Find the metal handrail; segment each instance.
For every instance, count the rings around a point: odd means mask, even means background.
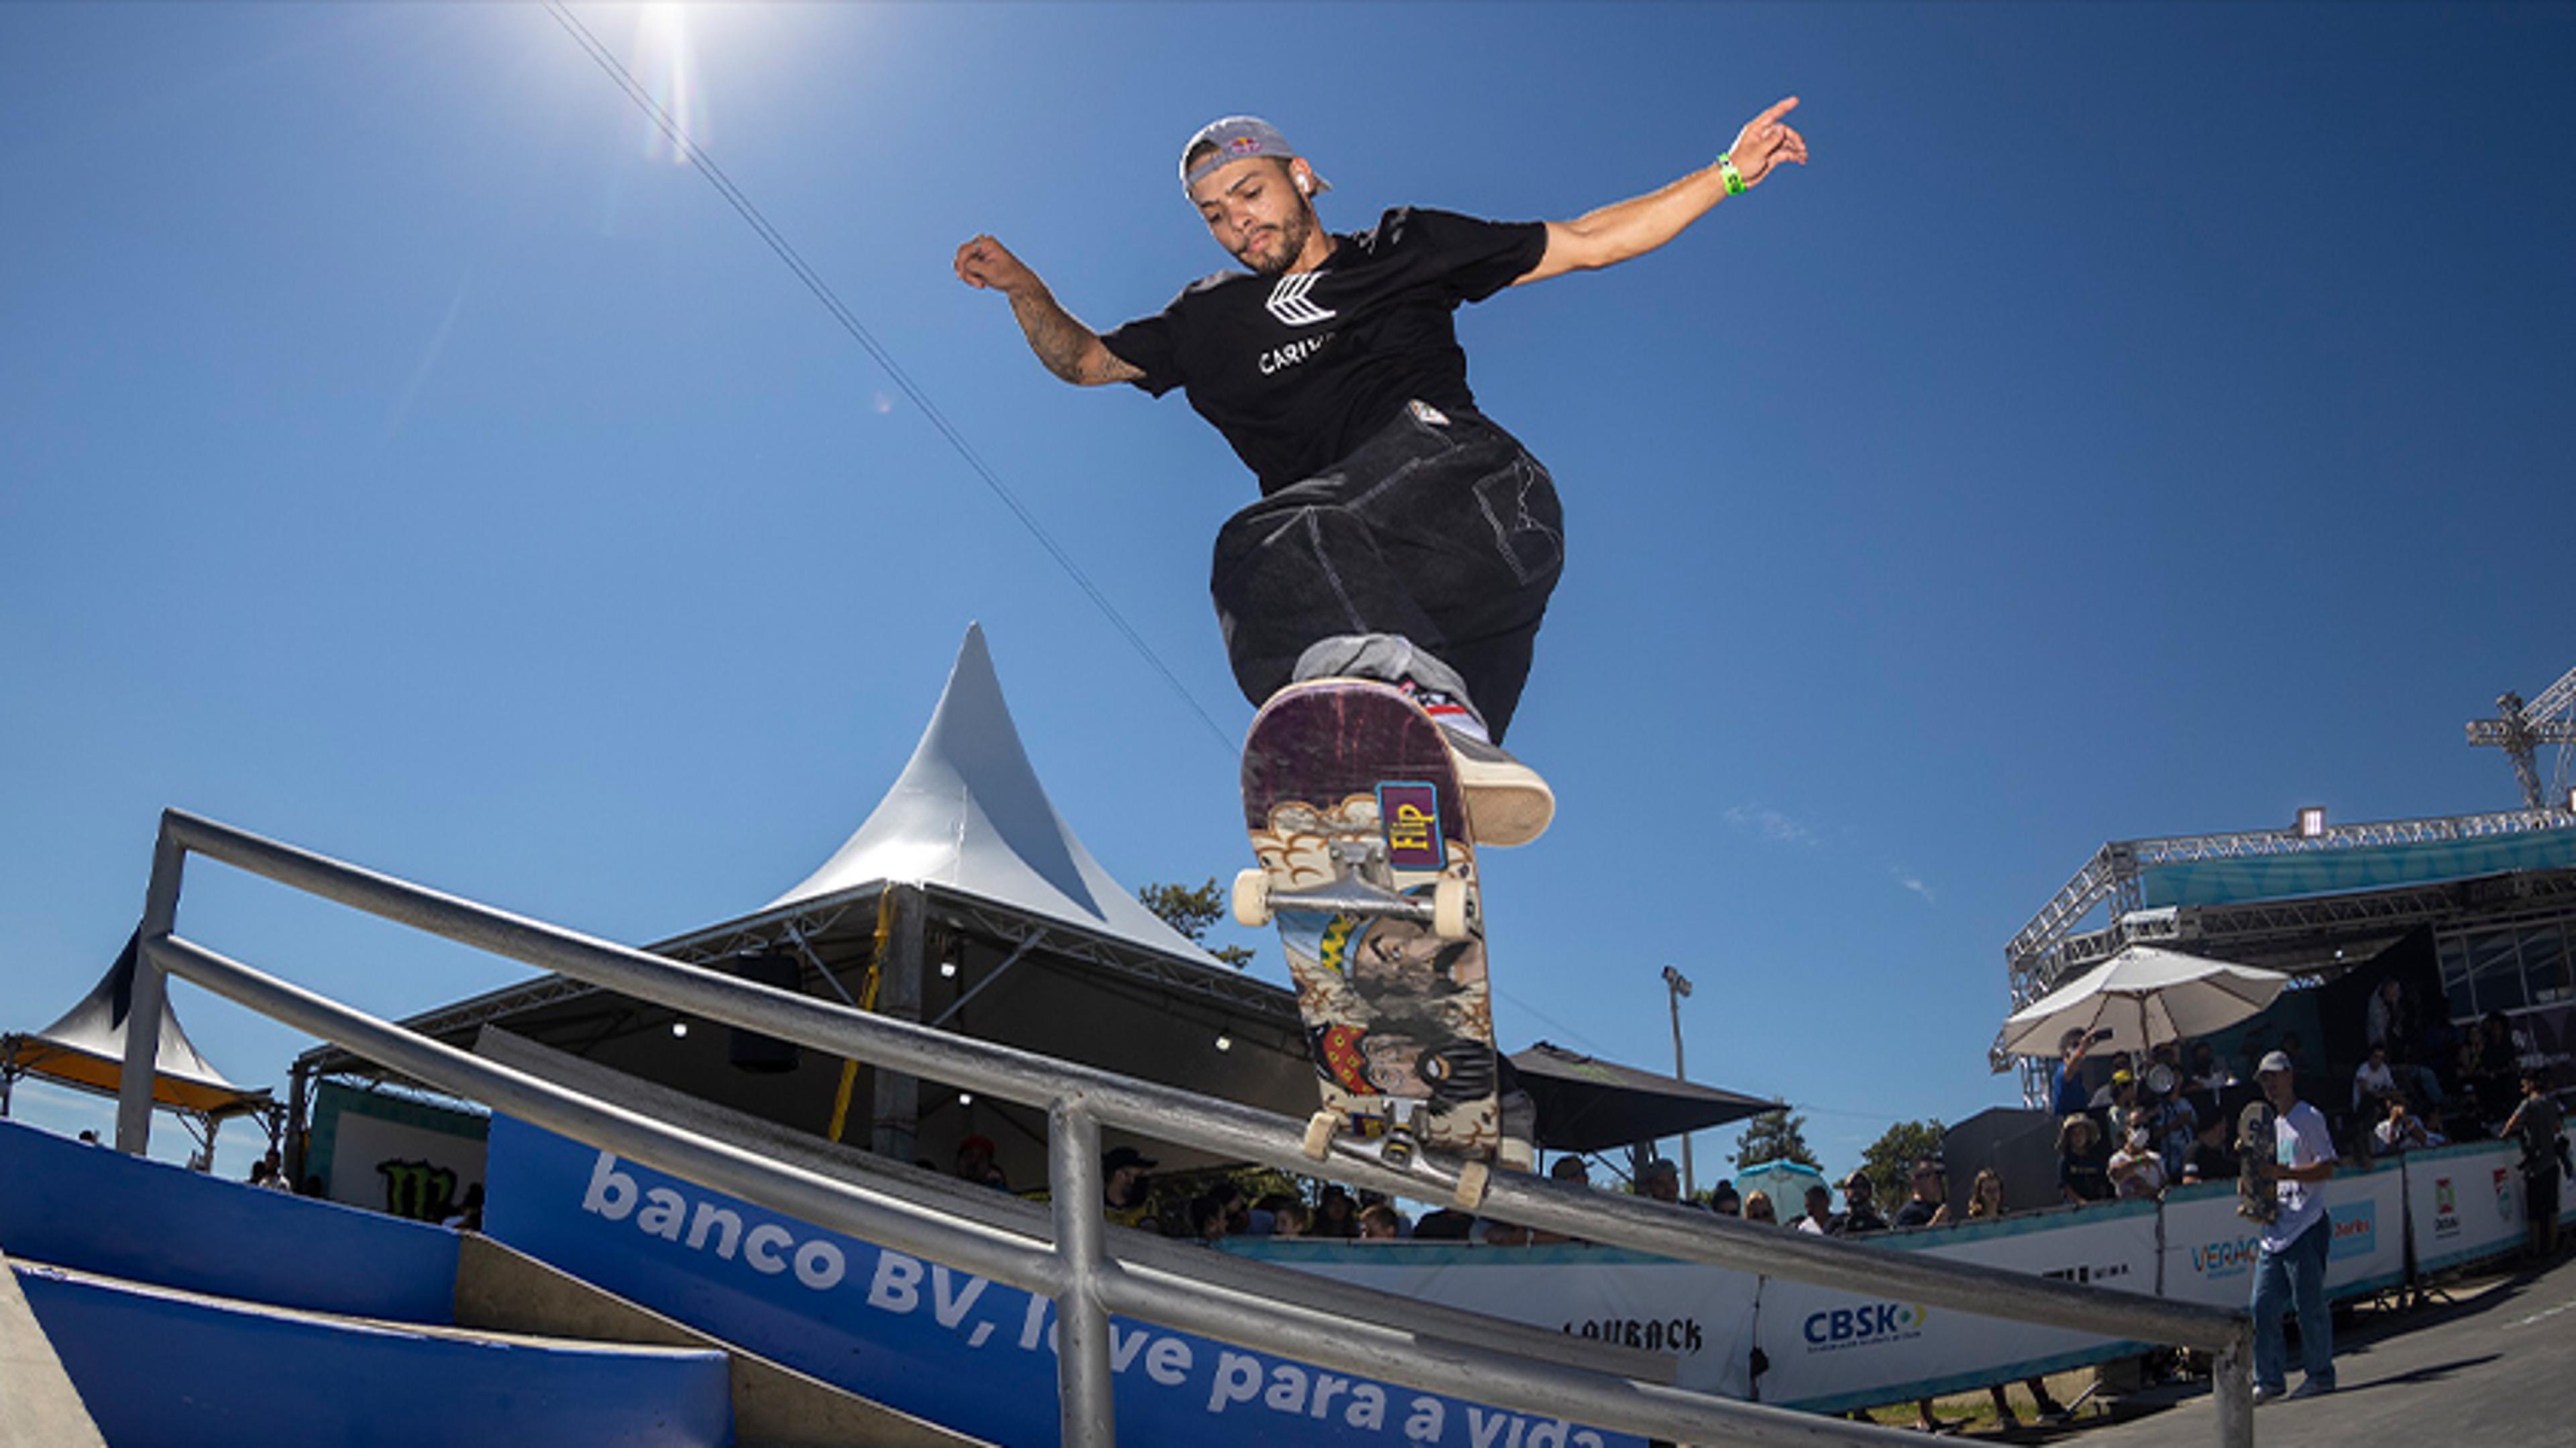
[[[1884,1430],[1413,1338],[1349,1318],[1282,1308],[1176,1276],[1123,1267],[1099,1250],[1097,1129],[1104,1126],[1406,1196],[1424,1195],[1425,1178],[1343,1149],[1318,1164],[1302,1154],[1302,1123],[1267,1112],[753,984],[493,909],[175,810],[163,815],[134,986],[117,1145],[139,1153],[147,1144],[152,1066],[148,1043],[157,1039],[164,970],[426,1082],[711,1188],[1058,1299],[1060,1419],[1067,1444],[1113,1442],[1106,1316],[1121,1313],[1366,1376],[1679,1441],[1882,1444],[1903,1441]],[[191,852],[368,913],[699,1017],[1047,1109],[1055,1224],[1052,1249],[922,1212],[901,1200],[818,1176],[576,1094],[423,1038],[272,978],[173,935],[182,868]],[[1481,1208],[1503,1219],[1650,1253],[2098,1334],[2198,1347],[2218,1355],[2214,1383],[2221,1448],[2252,1448],[2251,1326],[2246,1314],[1982,1268],[1914,1252],[1794,1234],[1641,1199],[1587,1192],[1531,1177],[1502,1174],[1488,1188]]]

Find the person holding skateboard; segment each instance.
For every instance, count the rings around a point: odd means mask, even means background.
[[[1798,103],[1790,96],[1744,125],[1727,154],[1657,190],[1565,221],[1499,223],[1421,207],[1389,210],[1368,231],[1326,232],[1314,204],[1329,185],[1275,127],[1253,116],[1226,117],[1201,129],[1183,149],[1180,180],[1212,237],[1244,267],[1192,282],[1161,312],[1097,334],[1064,309],[1035,271],[989,234],[961,245],[953,267],[964,284],[1005,294],[1033,352],[1058,378],[1083,387],[1129,382],[1158,397],[1180,387],[1256,475],[1262,495],[1219,531],[1210,586],[1238,686],[1256,706],[1290,682],[1335,675],[1394,683],[1450,730],[1481,840],[1520,844],[1543,829],[1554,806],[1543,781],[1499,748],[1526,682],[1536,636],[1562,566],[1562,517],[1550,474],[1514,438],[1478,412],[1454,329],[1454,309],[1509,287],[1620,263],[1661,247],[1725,198],[1757,187],[1782,162],[1806,162],[1806,141],[1782,120]]]
[[[2252,1163],[2254,1171],[2277,1185],[2278,1215],[2262,1227],[2250,1305],[2255,1324],[2254,1391],[2257,1402],[2330,1393],[2335,1389],[2331,1317],[2324,1291],[2332,1233],[2325,1202],[2315,1189],[2335,1174],[2337,1157],[2327,1122],[2317,1108],[2296,1098],[2294,1062],[2278,1049],[2263,1058],[2256,1073],[2259,1086],[2274,1112],[2274,1157]],[[2285,1391],[2284,1309],[2294,1305],[2300,1328],[2304,1378],[2295,1394]]]

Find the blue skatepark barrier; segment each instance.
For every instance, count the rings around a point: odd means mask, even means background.
[[[105,1439],[115,1448],[187,1448],[232,1442],[274,1448],[532,1443],[714,1448],[732,1442],[727,1358],[720,1352],[511,1339],[306,1313],[24,1264],[16,1266],[19,1285]],[[274,1257],[294,1258],[291,1241],[270,1243]]]
[[[0,1248],[16,1259],[285,1307],[432,1324],[450,1323],[458,1254],[456,1233],[434,1226],[233,1182],[62,1137],[16,1122],[0,1120]]]

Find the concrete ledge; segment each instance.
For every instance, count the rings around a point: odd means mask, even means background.
[[[105,1448],[104,1441],[18,1285],[17,1276],[5,1254],[0,1254],[0,1405],[0,1448]]]
[[[729,1355],[736,1441],[744,1448],[836,1448],[840,1445],[866,1445],[870,1448],[977,1448],[978,1441],[862,1397],[699,1332],[477,1233],[463,1235],[453,1312],[459,1326],[569,1338],[719,1350]],[[0,1448],[17,1448],[1,1438]]]

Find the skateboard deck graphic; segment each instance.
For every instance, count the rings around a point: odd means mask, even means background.
[[[2260,1175],[2261,1164],[2276,1160],[2275,1112],[2267,1100],[2259,1098],[2245,1106],[2239,1116],[2237,1148],[2239,1153],[2238,1214],[2259,1224],[2273,1224],[2279,1217],[2277,1182]]]
[[[1343,1130],[1492,1157],[1498,1145],[1497,1073],[1473,846],[1451,756],[1439,726],[1395,689],[1370,681],[1331,679],[1291,685],[1260,710],[1247,739],[1241,774],[1247,827],[1260,867],[1238,878],[1234,913],[1247,926],[1275,920],[1285,946],[1323,1105]]]

